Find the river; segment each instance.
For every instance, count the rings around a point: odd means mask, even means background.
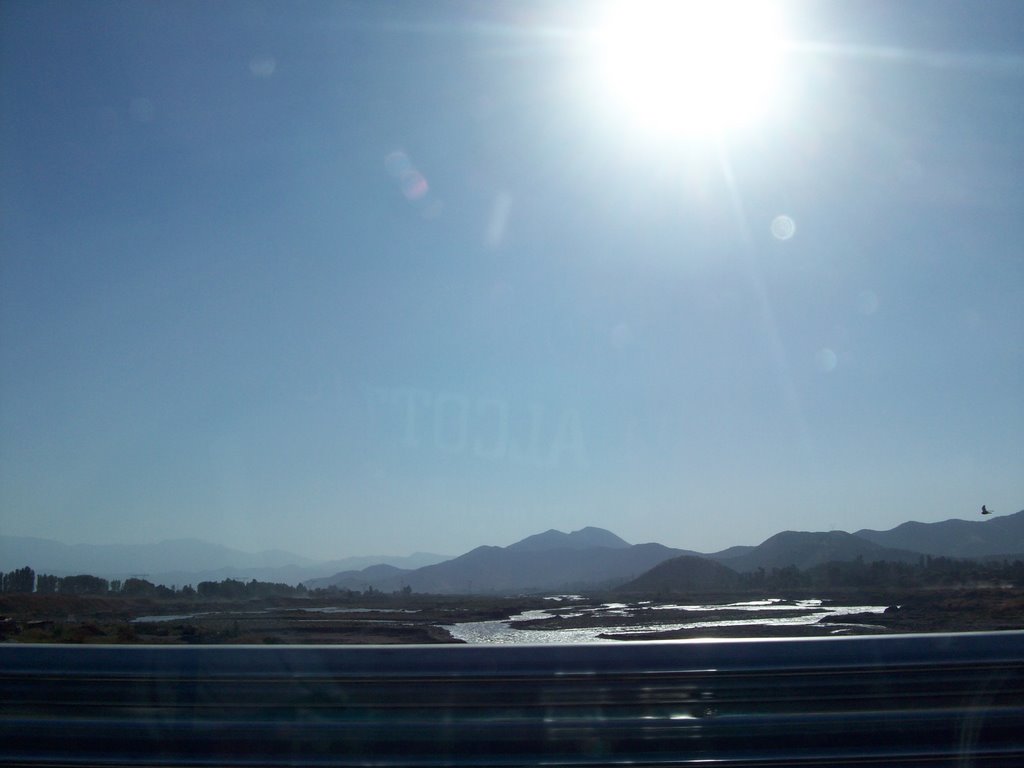
[[[551,610],[531,610],[500,621],[477,621],[445,626],[454,638],[470,643],[525,644],[617,642],[599,635],[613,634],[624,638],[631,634],[705,628],[722,628],[722,637],[729,637],[729,628],[756,625],[776,627],[818,624],[821,619],[861,613],[883,613],[886,606],[857,605],[849,606],[832,605],[816,599],[790,601],[777,598],[718,604],[695,604],[657,603],[646,601],[630,603],[612,602],[596,605],[576,596],[559,596],[550,598],[555,603]],[[570,622],[581,626],[547,629],[515,627],[514,622],[528,622],[542,626],[545,620],[562,623]],[[828,634],[844,634],[861,626],[854,623],[830,623]],[[672,618],[661,621],[659,611]],[[719,612],[724,618],[713,618]]]

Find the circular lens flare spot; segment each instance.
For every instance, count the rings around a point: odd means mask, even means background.
[[[826,373],[830,373],[836,369],[838,362],[838,356],[834,351],[828,348],[821,348],[816,355],[816,363],[820,371]]]
[[[424,197],[429,191],[429,186],[426,179],[419,172],[413,171],[403,175],[400,181],[403,193],[408,200],[418,200]]]
[[[796,229],[796,225],[793,219],[786,215],[779,215],[773,219],[770,226],[771,233],[777,240],[784,241],[791,239],[795,235]]]

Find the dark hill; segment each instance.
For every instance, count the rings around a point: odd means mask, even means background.
[[[480,547],[452,560],[423,568],[403,576],[403,581],[417,592],[440,593],[507,593],[581,589],[590,587],[609,586],[643,573],[662,561],[678,555],[680,551],[656,543],[621,547],[566,548],[543,550],[519,550],[495,547]]]
[[[309,589],[324,588],[335,586],[340,589],[346,589],[354,591],[364,591],[370,586],[382,583],[390,583],[396,580],[400,580],[403,574],[411,573],[411,569],[404,569],[386,564],[376,564],[360,570],[352,570],[340,572],[328,577],[312,579],[304,582]]]
[[[860,557],[869,562],[877,560],[915,562],[920,558],[921,553],[884,547],[867,540],[842,531],[820,532],[802,532],[786,531],[773,536],[748,552],[735,556],[723,558],[713,555],[709,557],[739,572],[752,571],[762,567],[768,569],[795,566],[803,570],[826,562],[855,560]]]
[[[882,546],[906,549],[931,555],[965,558],[971,558],[1024,553],[1024,510],[1014,514],[970,521],[954,519],[933,523],[907,522],[885,532],[867,529],[856,531],[856,536]]]
[[[364,590],[370,586],[383,591],[393,591],[408,586],[415,592],[441,594],[502,594],[608,588],[644,573],[659,563],[687,552],[654,543],[631,545],[609,531],[591,527],[567,534],[552,530],[526,538],[507,547],[481,546],[451,560],[408,571],[367,570],[338,574],[330,579],[307,583],[311,587],[335,584],[341,588]]]
[[[641,576],[617,588],[616,592],[637,593],[677,593],[704,592],[735,589],[739,584],[739,575],[733,570],[712,560],[692,555],[684,555],[662,562]]]

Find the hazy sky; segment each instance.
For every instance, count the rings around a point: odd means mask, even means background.
[[[593,3],[2,3],[0,22],[0,532],[78,542],[140,542],[190,535],[250,550],[279,547],[318,557],[427,551],[457,554],[480,544],[505,544],[548,528],[607,527],[632,542],[651,541],[705,551],[758,542],[779,530],[889,528],[903,521],[976,517],[982,503],[1004,514],[1024,508],[1024,6],[1019,2],[921,2],[781,5],[781,57],[760,113],[695,132],[712,104],[749,104],[741,84],[767,70],[754,60],[719,78],[730,39],[668,30],[680,47],[712,41],[707,60],[665,58],[625,90],[686,111],[657,122],[608,82],[603,6]]]

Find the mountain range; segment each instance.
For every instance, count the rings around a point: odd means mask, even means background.
[[[759,545],[738,553],[733,548],[706,557],[739,572],[794,566],[803,570],[829,561],[851,561],[860,557],[867,561],[880,560],[907,562],[916,562],[923,553],[889,547],[842,531],[814,532],[785,531],[774,535]]]
[[[619,586],[663,565],[661,579],[675,567],[696,583],[706,578],[721,581],[726,568],[735,573],[792,566],[804,570],[830,561],[879,561],[916,562],[924,555],[969,558],[1024,559],[1024,510],[1015,514],[975,521],[953,519],[935,523],[908,522],[886,531],[779,532],[756,546],[736,546],[708,554],[651,543],[631,544],[604,528],[587,527],[567,534],[553,529],[530,536],[505,547],[481,546],[454,558],[422,552],[406,557],[363,557],[317,562],[280,550],[249,553],[194,539],[171,540],[149,545],[68,545],[46,539],[0,536],[0,570],[10,570],[28,564],[38,572],[62,575],[89,573],[107,578],[144,577],[156,583],[178,586],[228,578],[305,584],[310,588],[395,591],[408,587],[416,592],[443,594],[476,593],[500,594],[595,589]]]
[[[341,589],[364,590],[368,585],[386,592],[409,587],[416,592],[445,594],[460,593],[513,593],[551,590],[570,590],[611,586],[639,575],[665,560],[689,552],[654,543],[630,545],[623,542],[624,546],[568,547],[555,544],[541,548],[535,543],[525,548],[482,546],[451,560],[414,570],[391,569],[369,573],[369,569],[337,574],[331,578],[313,580],[306,583],[309,588],[336,586]]]
[[[735,546],[709,555],[652,543],[632,545],[607,530],[591,527],[568,533],[551,530],[525,538],[506,547],[482,546],[451,560],[417,569],[379,568],[340,572],[331,577],[306,581],[307,587],[392,591],[408,587],[419,593],[510,593],[594,589],[620,585],[661,566],[686,570],[689,581],[717,578],[724,585],[723,574],[795,566],[803,570],[832,561],[878,561],[917,562],[924,554],[957,557],[1004,557],[1024,559],[1024,511],[1002,518],[974,521],[952,520],[939,523],[909,523],[884,532],[780,532],[756,546]]]
[[[955,519],[934,523],[907,522],[887,531],[863,529],[856,532],[856,536],[886,547],[907,549],[926,554],[962,558],[999,557],[1024,551],[1024,511],[1013,514],[995,517],[987,520],[970,521]]]

